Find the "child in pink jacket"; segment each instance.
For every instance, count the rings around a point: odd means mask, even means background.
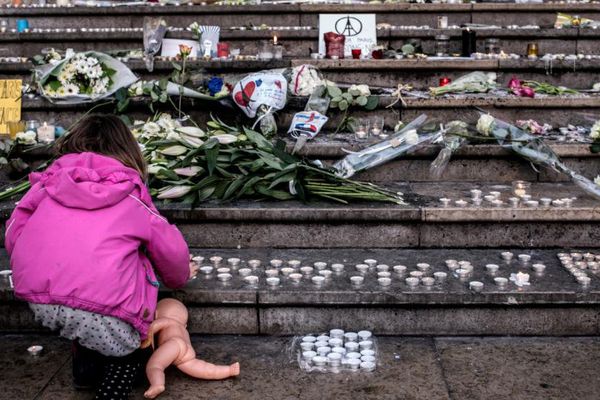
[[[38,321],[75,342],[74,377],[77,386],[78,373],[94,373],[86,359],[100,354],[106,365],[96,398],[127,398],[141,361],[135,355],[155,315],[159,283],[155,275],[156,269],[166,287],[177,288],[183,286],[197,269],[189,260],[189,250],[179,230],[159,214],[152,202],[143,180],[146,174],[146,166],[137,142],[125,124],[117,116],[88,116],[78,123],[70,133],[57,142],[59,157],[45,172],[30,175],[31,188],[18,204],[7,223],[5,245],[10,257],[16,296],[28,302]],[[79,366],[76,355],[88,354]],[[116,379],[123,384],[110,384]]]

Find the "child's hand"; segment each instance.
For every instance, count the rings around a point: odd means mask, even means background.
[[[193,279],[197,274],[199,269],[199,267],[195,262],[191,261],[190,261],[189,265],[190,271],[189,279]]]

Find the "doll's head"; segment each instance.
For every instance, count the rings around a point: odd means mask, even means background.
[[[156,318],[168,318],[173,319],[179,322],[184,325],[186,325],[188,320],[188,313],[187,309],[184,304],[177,300],[172,298],[168,298],[160,301],[157,306],[156,313]]]

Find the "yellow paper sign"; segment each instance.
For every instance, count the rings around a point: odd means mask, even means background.
[[[0,79],[0,134],[9,134],[8,122],[18,121],[21,119],[22,95],[22,80],[18,79]]]

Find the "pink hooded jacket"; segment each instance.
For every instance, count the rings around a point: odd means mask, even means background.
[[[144,339],[153,319],[157,302],[158,286],[152,266],[156,268],[166,286],[176,288],[183,286],[189,278],[189,249],[179,230],[160,215],[152,203],[150,196],[138,173],[115,159],[93,153],[67,154],[57,160],[44,173],[30,175],[31,188],[18,204],[7,223],[5,245],[10,257],[16,296],[31,303],[62,305],[119,318],[133,325]]]

